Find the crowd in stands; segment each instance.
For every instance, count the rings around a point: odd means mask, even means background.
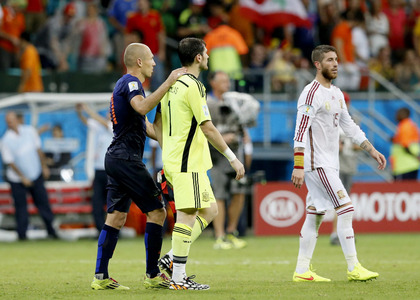
[[[265,28],[252,23],[241,14],[240,0],[100,0],[1,0],[0,19],[0,72],[13,68],[20,68],[21,35],[37,48],[40,59],[42,70],[60,72],[70,71],[93,72],[124,71],[122,57],[126,44],[133,42],[142,42],[148,45],[154,54],[156,65],[150,87],[152,91],[161,83],[169,70],[179,66],[176,54],[177,41],[188,36],[203,38],[206,42],[210,55],[210,69],[228,72],[234,79],[242,79],[244,70],[270,71],[273,75],[270,84],[273,91],[283,91],[295,81],[294,70],[301,68],[312,68],[310,54],[314,46],[320,44],[332,44],[338,49],[340,63],[340,75],[336,83],[344,90],[366,90],[366,70],[374,70],[406,92],[420,92],[420,0],[300,0],[306,9],[312,27],[297,27],[292,24],[276,28]],[[261,75],[251,75],[247,78],[248,92],[261,91],[263,84]]]

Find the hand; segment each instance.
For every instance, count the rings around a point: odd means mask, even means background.
[[[236,172],[236,176],[235,179],[238,180],[239,180],[244,177],[245,173],[245,170],[243,165],[237,158],[230,163],[232,167]]]
[[[43,166],[42,171],[43,177],[46,181],[50,176],[50,170],[47,166]]]
[[[384,170],[386,166],[387,163],[385,158],[384,155],[383,155],[375,149],[372,149],[369,153],[373,159],[374,158],[378,163],[378,169],[380,170]]]
[[[295,187],[300,189],[303,184],[304,180],[304,170],[302,169],[293,169],[292,176],[292,178],[291,179]]]
[[[182,67],[183,68],[179,68],[172,71],[167,80],[170,85],[174,84],[178,78],[185,74],[186,74],[186,68]]]
[[[26,187],[31,187],[33,183],[32,182],[32,181],[25,177],[23,177],[21,178],[22,184]]]

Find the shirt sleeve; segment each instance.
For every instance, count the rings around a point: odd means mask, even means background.
[[[360,128],[354,121],[351,117],[347,109],[347,107],[345,103],[344,104],[344,108],[341,113],[340,119],[340,123],[339,124],[342,129],[347,137],[352,138],[353,142],[359,145],[364,142],[367,138],[366,138],[365,134]],[[344,95],[343,94],[342,99],[344,99]]]
[[[133,78],[133,80],[128,82],[126,87],[125,88],[127,92],[128,97],[127,98],[129,103],[131,100],[131,99],[138,95],[144,96],[143,89],[141,82],[136,78]]]
[[[9,164],[15,161],[11,150],[8,146],[8,143],[7,138],[4,138],[2,142],[1,151],[2,159],[4,164]]]
[[[205,86],[194,85],[188,89],[188,95],[187,100],[192,110],[194,116],[196,120],[199,125],[205,121],[210,120],[211,120],[211,118],[207,104],[206,99],[206,93],[204,87]]]
[[[319,108],[319,107],[316,94],[310,93],[310,88],[305,88],[301,94],[298,100],[297,109],[297,114],[295,131],[294,140],[294,148],[299,147],[305,148],[307,139],[307,132],[310,127],[315,116],[316,112]],[[313,97],[313,99],[310,98]]]

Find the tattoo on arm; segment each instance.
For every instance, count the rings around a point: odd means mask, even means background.
[[[367,140],[365,140],[360,146],[362,149],[368,152],[371,152],[374,148],[371,143]]]

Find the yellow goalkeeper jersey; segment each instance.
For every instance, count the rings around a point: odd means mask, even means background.
[[[209,170],[212,166],[208,142],[199,126],[204,122],[211,119],[206,100],[206,91],[204,86],[193,74],[185,74],[178,79],[161,100],[162,134],[162,158],[165,172],[201,172]]]

